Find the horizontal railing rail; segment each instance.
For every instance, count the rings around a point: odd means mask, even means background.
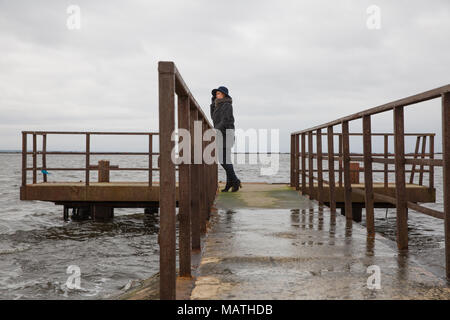
[[[336,200],[335,196],[336,180],[335,174],[337,173],[339,186],[344,190],[345,214],[348,222],[352,222],[352,192],[364,197],[366,213],[366,226],[368,235],[373,237],[375,232],[374,225],[374,200],[381,201],[395,205],[397,213],[397,245],[399,249],[408,249],[408,209],[444,220],[445,232],[446,277],[450,280],[450,84],[441,87],[356,113],[313,127],[291,133],[291,185],[303,193],[313,197],[314,181],[317,181],[317,191],[314,196],[321,203],[327,202],[332,213],[336,213]],[[441,98],[442,104],[442,159],[435,159],[434,143],[435,133],[406,133],[404,127],[404,108],[421,102]],[[413,184],[418,173],[418,184],[423,186],[426,172],[428,176],[428,188],[434,191],[435,167],[442,167],[443,175],[443,211],[432,209],[408,200],[406,187],[407,183]],[[393,133],[373,133],[371,127],[371,116],[388,111],[393,111]],[[389,173],[395,173],[395,197],[374,192],[373,182],[374,178],[373,173],[384,172],[383,182],[386,189],[389,184]],[[363,136],[363,152],[358,154],[350,152],[350,136]],[[384,136],[384,153],[372,153],[372,140],[373,136]],[[416,136],[415,152],[405,154],[405,140],[406,136]],[[352,180],[360,171],[364,172],[364,188],[352,187]],[[362,119],[362,132],[349,132],[349,122]],[[388,139],[391,135],[394,139],[394,153],[388,153]],[[326,137],[328,153],[324,153],[322,146],[322,136]],[[334,153],[335,145],[334,138],[337,134],[339,138],[338,152]],[[383,170],[373,168],[373,163],[384,164]],[[356,167],[350,161],[363,162],[363,168]],[[329,185],[329,195],[324,194],[324,183]],[[340,126],[342,132],[334,133],[334,126]],[[328,172],[329,177],[327,182],[323,177],[323,172]],[[328,168],[324,169],[322,163],[328,159]],[[339,161],[338,169],[335,171],[335,161]],[[390,170],[388,165],[394,165],[396,170]],[[411,169],[407,170],[405,165],[410,165]],[[314,147],[313,142],[314,135],[316,141]],[[407,181],[407,172],[411,173]],[[326,129],[326,133],[321,132]]]

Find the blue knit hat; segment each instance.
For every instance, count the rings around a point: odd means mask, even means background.
[[[217,91],[221,92],[227,96],[231,98],[232,97],[228,94],[229,90],[226,87],[222,86],[218,87],[217,89],[213,89],[212,91],[212,95],[215,96]]]

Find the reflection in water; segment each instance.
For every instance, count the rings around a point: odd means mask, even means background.
[[[291,226],[298,228],[299,228],[299,223],[300,225],[299,218],[299,209],[292,209],[290,210],[291,214],[290,216],[291,222]]]
[[[323,214],[324,209],[322,205],[319,205],[318,210],[318,230],[322,230],[323,228]]]

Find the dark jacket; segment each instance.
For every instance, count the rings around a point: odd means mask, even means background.
[[[232,100],[230,97],[226,97],[222,99],[216,99],[210,106],[211,117],[213,121],[214,127],[219,130],[224,134],[226,133],[226,129],[235,129],[234,125],[234,121],[232,104]]]

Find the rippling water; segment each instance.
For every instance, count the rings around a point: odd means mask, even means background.
[[[115,295],[125,290],[133,281],[146,278],[159,271],[159,248],[157,242],[159,219],[157,215],[145,215],[142,209],[116,209],[114,221],[106,223],[63,221],[62,208],[51,203],[19,200],[19,190],[21,178],[21,156],[17,154],[0,154],[0,299],[97,299]],[[443,221],[410,211],[410,253],[415,255],[440,276],[444,276],[443,233]],[[280,159],[280,168],[277,174],[269,177],[260,174],[260,164],[236,165],[236,174],[244,181],[289,182],[289,155],[281,154]],[[376,230],[395,242],[395,209],[389,209],[387,220],[384,208],[376,211]],[[48,167],[80,167],[84,165],[84,158],[78,156],[64,157],[53,156],[48,161]],[[81,275],[81,290],[67,289],[66,282],[69,276],[66,272],[70,265],[80,266]],[[146,157],[117,157],[108,157],[112,164],[117,164],[123,167],[146,166]],[[111,172],[111,180],[146,181],[145,173]],[[49,175],[49,181],[66,180],[78,181],[83,179],[83,173],[53,172]],[[440,168],[436,168],[436,185],[438,202],[429,206],[442,210],[442,181]],[[219,180],[225,180],[223,170],[219,168]],[[99,159],[92,158],[92,164]],[[96,178],[94,174],[91,178],[94,182]]]

